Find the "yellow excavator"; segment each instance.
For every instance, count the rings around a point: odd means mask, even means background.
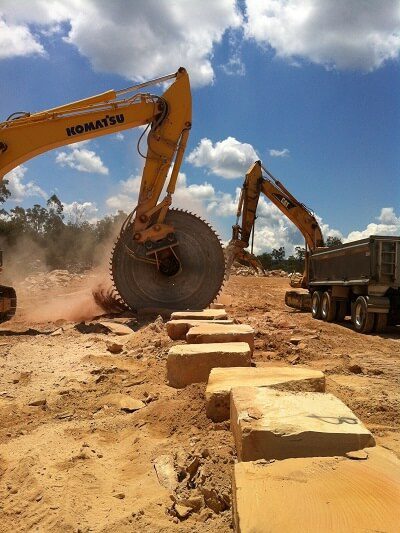
[[[248,262],[257,260],[253,254],[253,241],[256,216],[259,199],[261,192],[296,226],[305,238],[306,247],[305,270],[300,278],[291,277],[291,287],[307,288],[309,275],[307,258],[309,254],[325,248],[322,232],[318,222],[313,212],[303,204],[298,201],[285,187],[282,183],[278,180],[263,166],[261,161],[256,161],[249,169],[245,177],[238,203],[236,224],[232,227],[232,238],[227,247],[226,253],[228,270],[236,258],[244,259]],[[306,310],[310,308],[310,295],[304,292],[287,291],[285,299],[288,306]],[[251,254],[245,250],[249,245],[252,238]]]
[[[205,308],[214,300],[222,285],[225,273],[225,259],[219,238],[206,222],[189,212],[170,208],[191,127],[192,113],[190,83],[187,71],[182,67],[175,73],[117,91],[113,90],[47,110],[34,113],[20,112],[11,114],[6,121],[0,123],[0,180],[12,169],[37,155],[65,145],[141,126],[147,126],[139,139],[137,148],[145,161],[137,205],[124,222],[113,250],[110,264],[113,281],[120,298],[129,308],[137,310],[152,309],[177,310],[190,308]],[[16,297],[13,287],[0,286],[0,321],[8,320],[15,313]],[[162,95],[144,92],[146,88],[171,83]],[[139,144],[147,132],[147,149],[143,155]]]

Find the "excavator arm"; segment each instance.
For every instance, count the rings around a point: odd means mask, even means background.
[[[236,225],[233,226],[232,239],[228,248],[232,250],[229,256],[233,257],[249,245],[250,240],[254,227],[260,194],[262,193],[297,227],[304,237],[308,248],[312,252],[319,248],[324,246],[322,231],[315,216],[305,205],[301,203],[262,165],[261,161],[256,161],[249,169],[245,177],[238,204]],[[305,272],[301,282],[302,287],[307,284],[307,272]]]
[[[148,230],[151,214],[160,211],[158,222],[162,222],[174,191],[179,170],[191,126],[191,95],[189,77],[185,69],[180,68],[176,73],[118,91],[113,90],[78,101],[36,113],[14,113],[4,122],[0,123],[0,178],[12,169],[35,156],[55,148],[136,127],[148,125],[150,129],[147,140],[148,144],[134,226],[138,242],[143,242],[148,239],[165,237],[173,229],[159,227],[159,232]],[[141,92],[144,88],[164,83],[170,80],[175,80],[162,96]],[[167,188],[167,195],[161,205],[156,206],[174,158],[175,160]]]
[[[0,124],[0,179],[14,168],[35,156],[55,148],[140,126],[147,126],[138,142],[138,150],[145,160],[137,205],[124,224],[112,258],[112,273],[117,290],[127,305],[134,308],[155,307],[164,298],[164,307],[178,308],[186,304],[187,297],[195,295],[189,290],[194,281],[188,283],[184,271],[189,272],[189,263],[186,259],[186,249],[189,245],[188,234],[193,233],[198,243],[209,242],[209,250],[204,244],[200,245],[199,261],[205,270],[213,254],[218,267],[210,270],[217,271],[213,278],[212,289],[205,290],[206,281],[202,279],[196,285],[200,292],[198,305],[205,306],[216,296],[222,283],[220,271],[224,269],[224,260],[219,241],[209,226],[202,221],[200,226],[193,219],[193,215],[182,217],[177,210],[169,211],[191,126],[191,95],[189,77],[185,69],[181,68],[175,73],[117,91],[112,90],[78,101],[36,113],[14,113],[5,121]],[[142,91],[148,87],[171,82],[170,86],[161,96]],[[139,144],[148,129],[146,154],[141,154]],[[161,193],[165,188],[165,197],[159,202]],[[198,278],[201,272],[192,268]],[[178,274],[182,274],[181,284],[177,278]],[[173,297],[172,285],[177,293]],[[205,238],[210,230],[212,237]]]

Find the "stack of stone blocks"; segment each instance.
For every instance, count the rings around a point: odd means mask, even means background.
[[[206,415],[215,422],[229,420],[237,451],[238,461],[233,468],[233,515],[235,530],[242,533],[269,531],[298,531],[299,523],[307,532],[315,529],[315,517],[301,510],[317,497],[323,511],[320,518],[319,531],[350,531],[353,523],[356,530],[379,530],[380,514],[374,499],[367,511],[360,511],[357,489],[348,491],[345,508],[340,496],[354,477],[362,474],[364,483],[373,490],[377,472],[389,486],[389,502],[381,502],[387,515],[400,506],[400,468],[397,459],[388,452],[375,446],[374,437],[349,408],[333,395],[325,392],[325,376],[321,371],[291,366],[251,366],[254,347],[254,329],[248,325],[234,323],[220,305],[214,305],[212,309],[172,313],[167,332],[172,340],[186,340],[185,344],[175,345],[170,349],[167,361],[167,376],[170,386],[182,388],[193,383],[206,383]],[[274,503],[284,502],[292,511],[279,514]],[[335,476],[336,469],[341,473]]]

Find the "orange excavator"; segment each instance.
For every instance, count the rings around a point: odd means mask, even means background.
[[[207,307],[217,295],[223,283],[225,272],[225,259],[219,238],[205,221],[188,212],[170,208],[191,126],[192,115],[190,82],[187,71],[182,67],[175,73],[117,91],[112,90],[47,110],[34,113],[20,112],[11,114],[0,126],[0,179],[17,166],[37,155],[58,147],[140,126],[147,126],[138,142],[138,151],[145,161],[137,204],[123,225],[111,257],[111,273],[118,295],[128,307],[136,310],[154,308],[168,310]],[[15,313],[16,297],[14,288],[1,285],[0,290],[0,321],[8,320]],[[162,95],[143,91],[148,87],[170,85]],[[139,144],[147,132],[147,149],[143,155]],[[164,190],[164,198],[159,199]]]
[[[226,253],[228,269],[237,258],[244,259],[248,262],[257,260],[253,254],[253,241],[256,216],[259,199],[261,192],[296,226],[305,238],[306,247],[305,270],[300,278],[291,277],[291,287],[308,288],[308,255],[324,248],[324,241],[321,229],[313,212],[291,194],[282,183],[278,180],[262,165],[261,161],[256,161],[249,169],[245,176],[238,204],[236,224],[232,228],[232,238],[227,247]],[[300,309],[310,309],[310,294],[293,291],[287,291],[285,300],[288,305]],[[251,239],[251,253],[245,250],[250,244]]]
[[[301,203],[262,165],[261,161],[256,161],[249,169],[245,177],[240,196],[237,211],[237,219],[232,232],[232,238],[228,246],[233,251],[229,255],[230,259],[242,256],[242,251],[250,253],[243,249],[248,247],[254,232],[257,208],[261,192],[299,229],[305,239],[306,247],[306,255],[310,252],[314,252],[320,248],[324,248],[324,241],[321,228],[313,212],[302,203]],[[297,285],[306,289],[308,280],[307,261],[305,261],[306,268],[301,279]]]

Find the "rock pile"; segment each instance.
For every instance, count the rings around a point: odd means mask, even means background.
[[[266,271],[265,275],[268,277],[290,277],[290,274],[283,270],[272,270],[270,271]]]
[[[251,267],[242,265],[238,263],[234,263],[231,267],[230,271],[231,275],[243,276],[274,277],[291,277],[292,275],[283,270],[275,270],[265,271],[264,273],[260,270],[256,270]]]
[[[261,276],[265,275],[259,270],[257,272],[254,268],[240,264],[240,263],[235,262],[231,267],[230,271],[231,275],[248,276]]]
[[[20,287],[28,291],[36,292],[62,286],[63,287],[67,287],[71,282],[80,280],[84,278],[84,274],[80,274],[72,273],[67,270],[57,270],[59,269],[48,272],[38,272],[37,274],[29,276],[20,284]]]

